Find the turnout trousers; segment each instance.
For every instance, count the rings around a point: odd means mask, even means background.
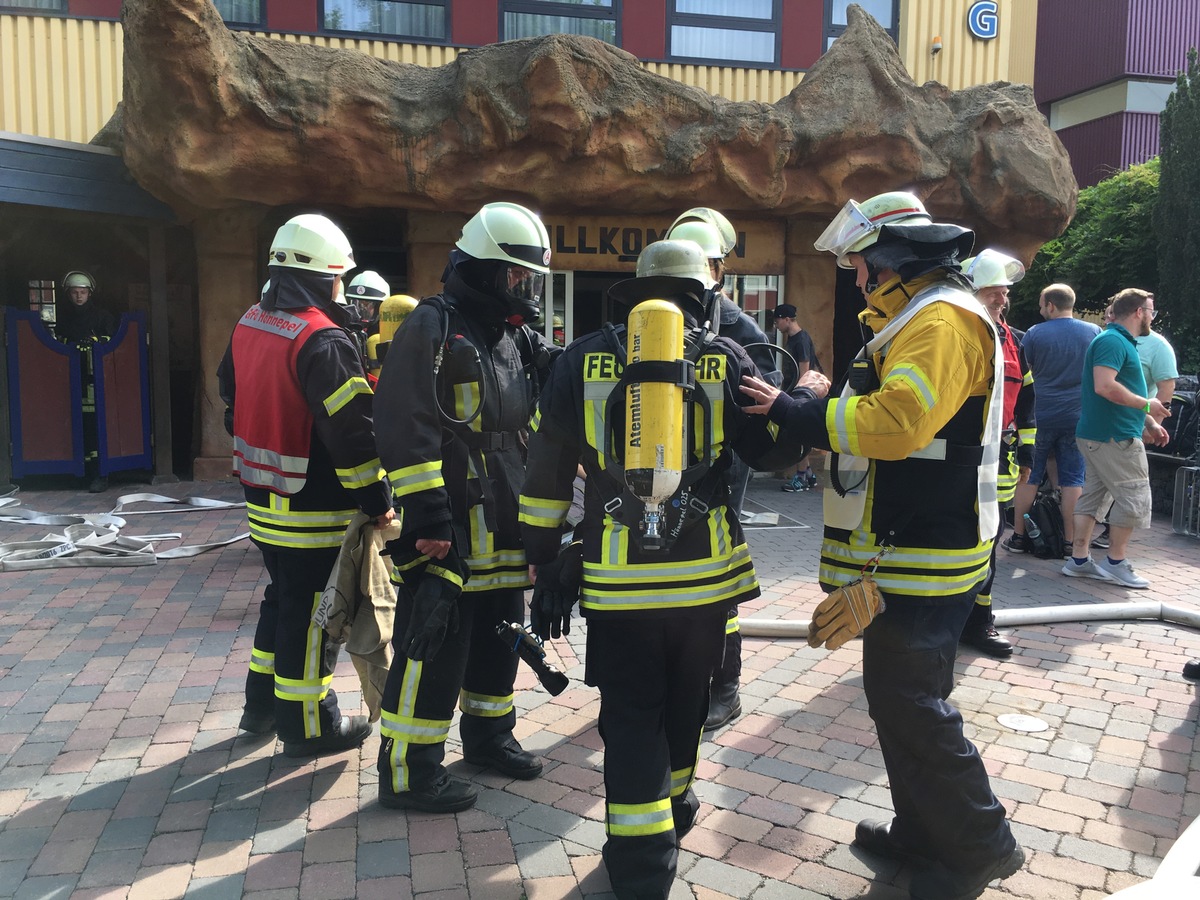
[[[697,808],[691,788],[694,781],[712,674],[722,659],[728,610],[723,606],[679,610],[667,617],[588,615],[586,681],[600,690],[599,732],[603,740],[607,838],[602,855],[618,900],[667,900],[676,871],[679,834],[691,827]]]
[[[398,793],[427,784],[440,774],[456,702],[462,711],[459,727],[464,753],[503,742],[511,733],[516,721],[513,692],[519,658],[495,632],[502,621],[524,624],[524,588],[508,588],[464,593],[458,598],[459,630],[447,634],[434,659],[424,662],[408,659],[399,644],[407,630],[413,609],[412,597],[403,585],[399,585],[393,644],[395,653],[384,691],[381,715],[381,746],[377,764],[381,779],[389,778],[392,791]]]
[[[342,719],[331,683],[340,645],[329,640],[322,628],[312,623],[312,616],[338,555],[339,548],[303,549],[284,548],[257,542],[270,580],[261,604],[246,684],[246,708],[261,711],[274,709],[278,736],[285,741],[300,741],[332,733]]]
[[[964,626],[990,625],[993,617],[992,602],[991,595],[996,573],[997,550],[1006,529],[1005,510],[1006,504],[1001,503],[999,510],[999,524],[997,534],[993,542],[990,555],[988,573],[976,596],[974,605]]]
[[[1002,806],[993,793],[979,752],[964,735],[961,714],[946,701],[952,689],[957,644],[977,592],[973,589],[965,593],[926,601],[884,593],[886,608],[867,628],[863,636],[863,682],[870,715],[874,722],[888,775],[895,816],[890,829],[899,842],[953,869],[981,869],[1003,859],[1016,846]]]

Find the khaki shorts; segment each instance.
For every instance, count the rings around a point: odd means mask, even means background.
[[[1077,443],[1086,463],[1086,474],[1082,494],[1075,507],[1075,514],[1100,518],[1111,499],[1112,508],[1108,515],[1109,524],[1120,527],[1149,528],[1151,523],[1151,497],[1147,457],[1143,442],[1139,439],[1101,442],[1078,438]]]

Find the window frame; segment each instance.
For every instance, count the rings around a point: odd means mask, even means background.
[[[18,15],[68,16],[70,13],[69,0],[55,0],[59,5],[55,8],[43,8],[17,5],[13,0],[0,0],[0,13]]]
[[[669,0],[666,35],[666,59],[671,62],[700,65],[775,69],[780,68],[782,56],[782,14],[783,0],[772,0],[772,13],[768,19],[686,13],[677,12],[678,0]],[[739,59],[702,58],[680,55],[673,52],[672,30],[676,26],[687,26],[724,31],[759,31],[774,34],[774,58],[770,61]]]
[[[841,36],[847,26],[843,24],[834,24],[832,14],[834,0],[825,0],[823,14],[823,30],[822,53],[827,52],[833,40]],[[885,30],[899,47],[900,17],[900,0],[892,0],[893,26]]]
[[[624,0],[611,0],[611,5],[607,7],[563,2],[556,0],[500,0],[497,4],[497,28],[498,42],[518,39],[505,36],[505,13],[556,15],[572,18],[610,20],[614,22],[613,46],[622,47],[622,9]]]
[[[362,40],[378,40],[405,43],[417,43],[444,46],[450,44],[452,24],[450,13],[451,0],[372,0],[377,3],[394,2],[406,2],[418,5],[442,7],[443,13],[444,36],[440,38],[421,35],[366,31],[350,29],[333,29],[325,26],[326,10],[326,0],[318,0],[317,11],[317,29],[319,34]]]
[[[233,20],[225,19],[222,14],[222,18],[226,25],[231,28],[238,29],[260,30],[265,28],[266,10],[265,12],[266,0],[256,0],[258,7],[258,19],[254,21]]]

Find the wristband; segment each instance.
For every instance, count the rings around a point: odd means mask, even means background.
[[[1148,399],[1144,408],[1144,412],[1148,415],[1151,411],[1151,403]]]

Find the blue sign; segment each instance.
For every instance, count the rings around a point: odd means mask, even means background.
[[[972,35],[980,40],[990,40],[996,38],[998,34],[998,19],[997,10],[998,4],[993,0],[979,0],[973,3],[968,12],[968,27]]]

